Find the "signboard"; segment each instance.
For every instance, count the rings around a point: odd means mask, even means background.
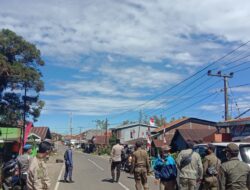
[[[231,133],[232,137],[243,137],[250,136],[250,126],[248,125],[244,125],[240,126],[241,125],[237,126],[234,126],[229,129],[231,129]]]
[[[8,141],[19,140],[21,132],[20,128],[6,127],[0,127],[0,141]]]

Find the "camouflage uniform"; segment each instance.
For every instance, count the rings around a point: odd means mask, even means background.
[[[42,158],[34,157],[32,161],[28,171],[27,188],[29,190],[49,190],[50,188],[50,180],[48,175],[47,168]]]
[[[239,161],[237,156],[232,157],[230,160],[224,163],[221,165],[218,177],[219,181],[219,189],[222,190],[246,190],[250,189],[250,170],[249,166],[245,163],[241,161]],[[233,143],[231,143],[227,145],[226,151],[235,153],[236,156],[239,151],[239,149],[237,145]]]
[[[142,190],[141,183],[144,189],[144,190],[148,190],[147,175],[149,173],[150,167],[149,162],[149,158],[146,151],[142,149],[139,147],[133,154],[132,167],[134,171],[134,176],[136,184],[136,186],[135,184],[136,190]]]
[[[179,189],[182,190],[195,190],[197,185],[197,181],[198,179],[202,179],[203,173],[203,169],[201,159],[199,154],[195,152],[192,153],[193,150],[191,149],[185,149],[187,150],[182,150],[179,154],[176,160],[177,167],[179,168]],[[182,159],[190,155],[191,155],[192,152],[191,161],[191,163],[190,163],[182,168],[181,169],[181,165]]]
[[[203,165],[204,177],[204,190],[216,190],[218,189],[218,185],[217,174],[211,175],[213,174],[209,174],[208,169],[208,168],[213,167],[215,168],[218,173],[220,166],[221,162],[216,156],[214,153],[208,154],[210,155],[205,156]]]

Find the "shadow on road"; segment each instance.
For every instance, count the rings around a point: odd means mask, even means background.
[[[113,180],[109,178],[105,178],[107,179],[103,179],[102,182],[106,182],[113,183]]]
[[[126,178],[133,179],[135,179],[133,178],[135,177],[129,176]]]

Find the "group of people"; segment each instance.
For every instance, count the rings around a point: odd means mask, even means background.
[[[39,144],[38,149],[37,155],[35,157],[31,157],[30,154],[31,154],[32,146],[27,144],[23,148],[23,154],[17,157],[18,164],[20,169],[20,173],[21,189],[28,190],[44,190],[49,189],[50,185],[50,180],[48,174],[46,165],[44,161],[47,156],[48,156],[52,149],[52,145],[49,141],[44,141]]]
[[[155,159],[153,167],[155,179],[155,184],[158,184],[160,190],[173,190],[177,189],[182,190],[196,190],[200,189],[205,190],[246,190],[250,189],[250,167],[245,163],[238,159],[239,147],[233,143],[228,144],[224,151],[227,161],[223,163],[216,156],[214,153],[215,148],[213,144],[208,144],[207,149],[207,154],[203,160],[201,158],[199,154],[193,150],[194,143],[189,140],[187,149],[181,151],[175,160],[171,154],[171,147],[166,145],[162,147],[157,158]],[[137,141],[135,145],[135,150],[132,155],[132,165],[130,173],[134,175],[136,190],[140,190],[142,189],[147,190],[149,189],[147,176],[150,174],[150,168],[151,168],[148,154],[146,150],[142,149],[142,141]],[[123,151],[123,147],[117,139],[117,143],[112,148],[110,162],[111,160],[111,170],[112,182],[119,182],[121,162],[121,156]],[[116,179],[115,176],[115,168],[116,170]]]

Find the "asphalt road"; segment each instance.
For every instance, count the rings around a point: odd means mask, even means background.
[[[135,183],[133,178],[134,177],[124,172],[121,172],[121,176],[119,182],[120,183],[111,183],[110,164],[107,158],[93,155],[85,154],[76,150],[73,154],[74,167],[73,172],[73,177],[74,183],[64,183],[59,180],[63,180],[64,171],[64,167],[63,167],[59,176],[58,181],[55,187],[55,190],[99,190],[99,189],[104,190],[135,190]],[[148,177],[149,181],[149,186],[151,190],[158,190],[159,188],[153,182],[153,177]]]

